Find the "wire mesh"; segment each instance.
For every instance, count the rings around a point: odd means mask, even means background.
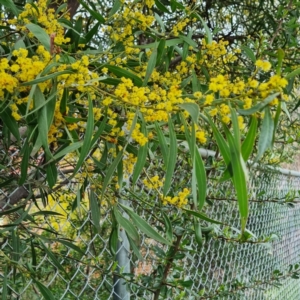
[[[1,232],[1,256],[5,261],[5,254],[15,250],[16,242],[19,246],[14,256],[15,263],[33,265],[38,279],[51,290],[55,299],[102,299],[153,299],[156,290],[160,290],[159,299],[284,299],[300,299],[300,293],[297,280],[285,277],[284,272],[289,272],[289,266],[299,263],[300,245],[300,206],[297,202],[300,177],[280,174],[266,168],[260,169],[254,167],[250,173],[249,187],[250,213],[247,227],[252,236],[243,244],[239,238],[239,215],[235,192],[230,182],[219,182],[221,172],[215,169],[207,170],[208,180],[207,202],[204,211],[208,216],[226,225],[210,224],[203,221],[203,245],[199,246],[192,232],[192,224],[185,214],[171,206],[159,207],[157,194],[152,188],[146,188],[142,177],[133,188],[125,188],[119,197],[130,204],[141,217],[161,232],[165,231],[160,221],[163,212],[168,215],[172,221],[176,235],[180,245],[173,257],[167,256],[169,249],[141,233],[140,252],[143,259],[138,259],[134,252],[126,250],[122,265],[118,265],[118,252],[125,246],[124,239],[119,239],[119,247],[116,253],[112,253],[110,242],[112,225],[111,212],[108,205],[100,201],[100,196],[95,189],[100,205],[101,217],[96,231],[92,212],[92,206],[88,194],[73,208],[77,195],[91,188],[82,189],[83,181],[68,178],[63,167],[59,171],[63,184],[59,193],[54,192],[48,197],[49,203],[47,208],[60,213],[65,217],[45,216],[40,219],[40,224],[27,224],[29,229],[37,234],[45,227],[49,232],[49,237],[43,230],[43,243],[36,245],[18,233],[17,228],[9,235]],[[8,299],[43,299],[32,278],[28,277],[14,267],[6,268],[1,265],[0,276],[7,279]],[[177,166],[172,185],[172,193],[190,185],[190,167],[182,161]],[[146,170],[148,176],[156,174],[163,176],[164,170],[159,161],[153,160]],[[84,253],[78,252],[66,242],[62,244],[50,238],[53,228],[61,234],[56,237],[63,239],[71,239]],[[120,294],[119,286],[125,287],[126,295]],[[281,278],[279,286],[274,274]],[[7,195],[7,190],[1,190],[1,195]],[[167,276],[163,277],[169,261]],[[2,219],[2,224],[7,224],[8,220]],[[36,261],[32,261],[33,253]],[[17,218],[21,216],[11,216]]]

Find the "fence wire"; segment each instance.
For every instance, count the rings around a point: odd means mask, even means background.
[[[184,232],[180,244],[180,248],[171,259],[165,259],[169,249],[141,233],[140,248],[142,259],[138,259],[121,229],[117,252],[113,253],[110,242],[112,225],[111,212],[106,202],[101,202],[96,188],[94,191],[100,206],[93,204],[87,192],[83,198],[77,196],[92,187],[82,188],[84,182],[67,179],[65,167],[59,170],[63,185],[60,191],[47,197],[46,209],[62,214],[58,216],[43,216],[40,220],[40,224],[26,224],[35,233],[42,232],[44,242],[38,246],[28,240],[19,228],[9,233],[1,232],[1,257],[5,263],[5,254],[13,251],[16,264],[26,264],[34,269],[40,282],[51,290],[55,299],[105,300],[110,299],[154,299],[155,291],[160,290],[159,299],[254,299],[279,300],[283,299],[296,300],[300,299],[299,282],[285,275],[293,270],[289,267],[300,262],[300,206],[297,201],[300,181],[300,177],[281,174],[268,169],[251,168],[249,184],[250,214],[247,226],[250,238],[244,243],[239,238],[239,215],[235,192],[231,184],[219,181],[221,173],[214,169],[208,171],[208,181],[207,202],[204,211],[208,216],[225,224],[221,225],[202,222],[203,243],[200,247],[192,233],[192,224],[181,211],[168,206],[162,209],[155,205],[158,200],[155,191],[145,186],[141,178],[134,188],[125,189],[117,198],[132,206],[144,220],[159,230],[164,230],[158,220],[162,217],[162,211],[169,215],[173,223],[177,239]],[[0,276],[2,281],[6,280],[7,299],[44,299],[33,280],[19,269],[1,264]],[[183,163],[178,165],[172,185],[174,191],[189,187],[191,170]],[[52,229],[59,232],[58,239],[69,238],[84,252],[79,252],[66,241],[62,244],[50,238]],[[163,175],[163,167],[156,162],[157,166],[149,165],[146,171],[149,175]],[[101,217],[96,225],[92,209],[100,209]],[[170,262],[166,278],[165,273],[167,263]],[[8,192],[3,189],[0,193],[5,196]],[[8,224],[8,220],[3,218],[2,224]],[[73,201],[80,198],[80,204]]]

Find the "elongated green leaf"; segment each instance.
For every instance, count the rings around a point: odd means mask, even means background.
[[[49,53],[50,51],[50,37],[44,29],[38,25],[36,24],[30,23],[25,25],[29,30],[40,42],[45,48]]]
[[[157,49],[157,55],[156,66],[160,65],[160,63],[162,59],[166,52],[166,41],[167,40],[163,39],[159,42]]]
[[[241,221],[241,231],[244,232],[247,222],[249,210],[248,209],[248,202],[247,187],[246,180],[247,174],[245,174],[245,169],[243,163],[243,159],[234,139],[234,138],[228,129],[224,127],[229,146],[230,151],[232,168],[233,174],[233,181],[237,195],[238,202]]]
[[[13,136],[14,136],[19,144],[20,141],[20,136],[19,129],[18,125],[16,121],[11,114],[12,113],[9,107],[8,106],[5,110],[0,113],[0,117],[5,125]]]
[[[252,49],[245,45],[242,45],[241,48],[248,58],[254,63],[256,62],[256,57],[253,51],[252,50]]]
[[[106,115],[101,122],[101,123],[96,132],[93,136],[93,138],[91,144],[93,147],[95,144],[98,140],[105,128],[107,124],[106,125],[107,117]],[[96,124],[97,126],[99,125],[97,124]]]
[[[195,70],[193,70],[192,73],[192,89],[193,93],[198,92],[196,91],[200,91],[200,83],[198,78],[197,77]]]
[[[197,48],[198,47],[197,43],[190,38],[190,37],[182,35],[179,35],[179,39],[180,38],[186,43],[194,48]]]
[[[14,15],[17,16],[19,15],[19,11],[12,0],[0,0],[0,4],[11,10]]]
[[[14,45],[14,49],[17,50],[21,49],[21,48],[25,49],[26,47],[26,46],[22,38],[18,40]]]
[[[91,145],[93,132],[94,126],[94,121],[93,104],[89,94],[88,97],[89,103],[88,116],[88,117],[83,145],[81,149],[79,158],[75,168],[74,169],[72,177],[73,176],[74,176],[80,168],[82,164],[86,158],[88,154],[91,149]]]
[[[206,36],[206,40],[208,44],[211,44],[213,39],[212,38],[212,34],[209,28],[206,23],[199,14],[195,13],[193,13],[192,16],[194,16],[199,20],[200,20],[205,30]]]
[[[84,251],[82,250],[76,245],[70,241],[65,239],[57,238],[59,239],[52,239],[56,242],[58,242],[64,245],[69,248],[70,248],[83,255],[85,255]]]
[[[41,246],[47,255],[47,257],[51,260],[55,267],[59,269],[61,271],[68,277],[68,275],[61,264],[60,263],[53,252],[46,246],[42,240],[39,240],[39,242]]]
[[[135,74],[129,71],[119,67],[110,65],[105,65],[105,66],[107,69],[118,77],[120,78],[123,77],[131,79],[135,85],[140,87],[143,85],[143,81]]]
[[[31,247],[31,252],[32,266],[35,267],[36,267],[37,263],[37,257],[34,245],[33,240],[30,241]]]
[[[31,151],[30,147],[27,140],[26,141],[23,147],[23,155],[21,163],[21,175],[19,180],[19,184],[20,186],[23,185],[27,177],[27,174],[29,162],[29,158]]]
[[[187,111],[190,115],[194,123],[196,124],[198,123],[199,113],[199,106],[195,103],[185,103],[183,104],[178,104],[179,107]]]
[[[183,40],[185,41],[184,46],[183,44],[182,59],[185,60],[186,60],[187,56],[188,56],[189,50],[190,47],[197,48],[197,43],[195,43],[192,39],[193,34],[194,30],[192,27],[189,31],[187,36],[184,36]],[[191,42],[188,42],[189,41]],[[192,44],[194,45],[191,45]]]
[[[124,175],[123,166],[123,160],[120,160],[119,164],[117,166],[117,176],[118,182],[117,180],[119,187],[119,192],[121,192],[123,185],[123,173]],[[117,152],[119,151],[117,148]]]
[[[118,238],[118,226],[114,226],[116,227],[113,227],[111,232],[110,234],[109,241],[108,245],[109,243],[109,248],[112,255],[115,256],[116,252],[117,252]]]
[[[133,119],[131,127],[128,134],[128,139],[122,150],[118,153],[115,159],[108,169],[106,173],[102,187],[102,192],[101,197],[103,197],[107,187],[110,182],[115,171],[123,156],[123,154],[127,147],[133,130],[135,127],[137,122],[138,112],[137,110],[134,118],[135,119]]]
[[[53,102],[55,105],[56,101],[56,94],[54,93],[55,94],[51,94],[45,102],[42,102],[42,105],[37,107],[38,106],[36,106],[28,112],[26,110],[26,115],[24,115],[24,118],[26,118],[31,115],[34,114],[39,111],[42,107],[47,106],[49,105],[50,109],[49,113],[47,113],[47,120],[49,120],[48,124],[50,124],[51,126],[52,123],[54,112],[53,108],[50,107],[53,107]],[[52,102],[51,104],[49,103]]]
[[[115,159],[108,169],[103,183],[102,190],[102,198],[104,194],[107,186],[111,180],[114,173],[118,165],[122,159],[123,155],[123,148],[117,155]]]
[[[238,120],[237,115],[235,109],[232,108],[230,104],[229,106],[230,106],[231,117],[233,129],[234,136],[234,140],[236,144],[237,149],[241,150],[239,149],[241,148],[240,141],[240,132]]]
[[[276,69],[276,74],[280,76],[281,75],[281,71],[283,59],[285,55],[285,53],[282,49],[278,49],[277,51],[278,63]]]
[[[198,218],[194,217],[194,225],[195,235],[195,239],[197,243],[200,247],[203,245],[203,241],[202,234],[201,225],[197,219]]]
[[[187,214],[192,215],[202,220],[206,221],[210,223],[219,224],[223,225],[224,223],[221,222],[210,218],[206,215],[203,213],[197,211],[191,210],[184,208],[181,209],[184,210]]]
[[[212,120],[208,113],[204,117],[201,113],[200,115],[204,120],[208,122],[211,127],[212,130],[217,143],[221,154],[223,157],[226,164],[228,165],[230,161],[230,155],[229,148],[224,138],[219,131]]]
[[[123,2],[119,0],[115,0],[112,8],[109,13],[109,17],[113,16],[120,8],[121,7]]]
[[[139,149],[137,157],[137,161],[135,165],[132,177],[132,185],[134,186],[136,183],[141,173],[141,172],[145,165],[147,157],[148,149],[148,144],[147,142],[144,146],[140,146]],[[146,137],[147,135],[146,125],[143,118],[142,120],[142,126],[141,131]]]
[[[290,79],[295,77],[300,74],[300,68],[297,68],[297,69],[293,71],[284,77],[287,79]]]
[[[122,216],[117,207],[118,206],[114,206],[113,211],[116,220],[121,227],[123,227],[129,237],[137,244],[139,244],[139,236],[137,231],[133,225],[129,222],[129,220]]]
[[[48,157],[48,159],[52,158],[52,154],[49,149],[48,140],[48,125],[47,112],[47,108],[45,105],[45,98],[39,87],[40,86],[37,86],[35,91],[34,100],[35,107],[42,107],[39,112],[37,116],[38,120],[38,125],[39,135],[43,146],[46,153]]]
[[[168,192],[170,188],[175,168],[177,157],[177,141],[174,126],[170,116],[168,122],[170,142],[168,157],[168,161],[167,168],[165,176],[165,180],[163,188],[163,195],[165,196]]]
[[[87,1],[82,0],[78,0],[78,1],[91,15],[92,16],[98,21],[101,23],[105,23],[105,18],[100,14],[96,11],[90,8],[86,2]]]
[[[144,259],[140,252],[140,250],[138,246],[136,244],[131,238],[130,235],[129,237],[127,233],[128,240],[130,244],[130,249],[132,249],[133,253],[134,253],[138,260],[142,261]]]
[[[83,141],[79,141],[81,142],[76,142],[66,147],[59,152],[54,155],[53,158],[54,160],[58,160],[57,159],[62,157],[65,156],[65,155],[73,152],[79,148],[83,145]]]
[[[157,122],[155,123],[156,133],[158,138],[159,144],[162,154],[165,166],[167,166],[168,162],[168,153],[169,151],[167,143],[164,135],[162,131]]]
[[[270,109],[271,108],[267,107],[265,109],[265,113],[262,125],[258,142],[258,153],[256,159],[255,157],[255,161],[258,161],[263,155],[267,149],[271,147],[272,143],[274,127],[274,119],[273,121],[271,114]]]
[[[47,165],[46,170],[46,172],[47,178],[46,178],[50,188],[54,187],[57,181],[57,178],[58,174],[55,162],[51,162],[51,163]]]
[[[57,87],[56,81],[55,79],[50,94],[48,98],[45,102],[46,102],[47,124],[48,128],[48,132],[53,122],[55,112],[56,102]]]
[[[282,102],[280,101],[277,107],[277,108],[274,120],[274,127],[272,141],[272,146],[273,146],[275,139],[276,132],[279,121],[280,116],[281,114],[281,110]]]
[[[251,121],[251,123],[247,134],[245,139],[242,144],[241,149],[242,156],[245,161],[247,161],[251,154],[252,153],[255,142],[255,140],[257,132],[257,125],[258,123],[257,118],[256,116],[252,116]]]
[[[146,86],[150,78],[152,73],[154,70],[156,65],[157,55],[157,48],[155,48],[154,50],[153,48],[152,54],[150,56],[147,67],[145,77],[143,82],[143,86]]]
[[[51,79],[58,77],[60,75],[67,74],[71,74],[75,72],[72,70],[68,70],[67,68],[67,70],[56,72],[46,76],[40,77],[40,76],[37,78],[31,81],[27,82],[21,84],[21,86],[25,86],[34,85],[38,83],[40,83],[48,80]]]
[[[43,211],[38,211],[30,214],[32,217],[37,216],[57,216],[64,217],[64,214],[58,213],[53,211],[49,211],[41,210]]]
[[[286,102],[280,102],[281,104],[281,108],[285,113],[291,122],[291,117],[286,105]]]
[[[163,219],[164,219],[165,231],[167,238],[170,241],[172,241],[173,237],[173,231],[171,222],[168,216],[165,212],[162,211]]]
[[[171,39],[166,41],[166,47],[171,47],[175,45],[178,45],[183,43],[183,40],[179,38],[175,38],[177,39]],[[136,45],[133,47],[137,48],[146,49],[151,49],[156,47],[156,42],[152,43],[151,43],[143,45]]]
[[[64,88],[63,94],[60,102],[60,111],[63,115],[65,114],[67,110],[67,106],[69,94],[69,90],[68,88]]]
[[[203,161],[200,154],[199,155],[199,151],[195,151],[195,164],[194,162],[195,174],[194,172],[192,173],[196,176],[195,180],[196,179],[198,190],[198,207],[200,211],[203,207],[205,203],[206,197],[206,189],[207,185],[206,178],[206,173]]]
[[[127,206],[123,205],[119,203],[119,204],[128,214],[131,218],[136,227],[148,236],[153,239],[164,244],[171,245],[173,244],[171,243],[173,242],[169,241],[163,237],[156,231],[144,220],[139,216],[130,208]]]
[[[238,109],[238,113],[242,115],[251,115],[259,111],[260,111],[271,102],[279,95],[279,93],[275,93],[275,94],[270,95],[267,97],[261,102],[252,107],[252,108],[244,110],[245,109]]]
[[[156,13],[154,15],[156,20],[159,25],[161,29],[161,32],[164,33],[165,33],[166,29],[165,30],[165,25],[163,21],[160,16]]]
[[[165,13],[171,14],[170,13],[170,11],[160,2],[162,1],[156,0],[155,0],[155,4],[159,10]]]
[[[101,229],[100,222],[101,217],[100,215],[100,211],[99,202],[94,192],[95,191],[90,191],[89,200],[90,204],[91,218],[93,223],[99,234]]]
[[[44,285],[40,282],[33,278],[32,279],[33,281],[41,293],[45,300],[55,300],[54,296],[53,295],[49,289]]]

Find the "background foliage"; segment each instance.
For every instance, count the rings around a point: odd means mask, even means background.
[[[249,214],[247,161],[277,164],[288,159],[299,138],[298,125],[298,106],[299,42],[298,37],[299,1],[190,1],[87,1],[49,4],[45,0],[23,2],[0,0],[1,8],[0,80],[1,156],[0,186],[4,191],[0,202],[3,219],[1,233],[3,241],[10,239],[16,247],[11,254],[9,248],[1,254],[8,268],[14,268],[14,277],[31,278],[41,293],[51,299],[51,293],[35,273],[36,258],[39,252],[47,253],[57,269],[65,270],[56,257],[61,254],[52,244],[66,245],[79,253],[84,252],[85,246],[74,240],[77,235],[69,221],[92,239],[93,231],[103,231],[101,213],[106,210],[110,212],[111,222],[101,234],[109,237],[111,253],[115,254],[120,227],[124,229],[135,254],[139,256],[140,232],[173,250],[184,234],[176,231],[177,219],[172,217],[179,211],[200,246],[203,240],[202,232],[207,223],[218,223],[217,216],[206,217],[205,213],[210,203],[207,199],[207,179],[212,170],[222,171],[221,181],[231,181],[235,187],[240,218],[240,232],[237,238],[241,243],[252,236],[246,229]],[[160,227],[147,223],[141,216],[141,211],[158,208]],[[139,198],[138,189],[141,182],[159,201]],[[199,146],[216,151],[216,156],[203,160],[198,150]],[[30,262],[21,259],[18,255],[20,246],[28,247]],[[187,175],[177,181],[174,171],[183,164]],[[125,190],[132,196],[125,203],[119,200]],[[41,226],[43,218],[50,219],[51,227]],[[84,217],[88,212],[93,224],[84,223]]]

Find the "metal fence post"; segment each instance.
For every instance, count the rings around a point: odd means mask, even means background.
[[[117,272],[130,273],[130,245],[124,229],[120,228],[118,233],[119,239],[116,254],[116,259],[118,263]],[[113,300],[130,300],[130,293],[126,286],[126,280],[114,274]],[[119,202],[123,204],[128,206],[128,201],[120,199]],[[123,216],[128,219],[130,217],[125,213],[123,213]]]

